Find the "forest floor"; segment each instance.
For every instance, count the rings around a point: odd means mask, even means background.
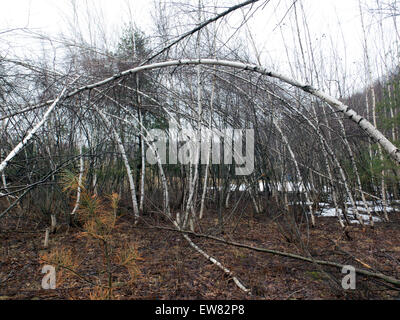
[[[205,238],[190,236],[197,245],[232,271],[253,294],[249,295],[239,289],[230,277],[192,248],[180,233],[150,227],[142,222],[135,228],[131,220],[125,216],[119,219],[113,242],[116,247],[128,242],[134,243],[142,259],[136,261],[141,273],[132,284],[113,289],[114,299],[310,299],[399,299],[399,291],[384,285],[382,281],[357,275],[357,290],[345,290],[341,288],[341,281],[344,276],[339,268],[327,267],[321,269],[313,264],[293,259],[231,246]],[[55,290],[45,290],[41,288],[43,264],[39,255],[46,251],[43,247],[44,232],[46,225],[10,215],[0,221],[0,299],[88,299],[93,289],[92,285],[76,277],[71,277],[60,283]],[[374,229],[353,225],[349,233],[352,240],[345,237],[339,227],[337,219],[321,217],[317,219],[317,227],[307,231],[305,225],[301,225],[303,241],[307,242],[313,258],[332,261],[382,273],[400,279],[400,212],[392,212],[390,223],[380,222]],[[224,233],[213,233],[218,237],[249,245],[294,253],[302,255],[295,241],[291,241],[277,224],[265,215],[255,216],[243,215],[239,221],[225,224]],[[99,271],[104,264],[101,247],[93,242],[88,243],[78,228],[63,226],[55,234],[50,236],[49,250],[62,246],[71,249],[80,260],[79,273],[95,282]],[[217,230],[218,219],[211,212],[202,222],[202,230]],[[130,279],[125,269],[116,268],[113,272],[113,281],[121,283]],[[145,216],[146,222],[171,227],[166,221]]]

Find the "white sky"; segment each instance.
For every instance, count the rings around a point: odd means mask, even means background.
[[[24,26],[32,28],[39,28],[48,31],[61,31],[65,26],[63,19],[71,10],[71,6],[70,1],[62,0],[2,0],[0,12],[0,28],[11,27],[20,27]],[[97,6],[103,9],[105,16],[111,25],[117,26],[123,21],[127,21],[129,14],[126,9],[128,0],[95,0]],[[134,19],[138,21],[145,20],[149,21],[149,11],[151,7],[151,1],[145,0],[129,0],[134,4],[135,10],[132,14]],[[76,0],[77,6],[84,4],[86,0]]]
[[[363,67],[363,44],[358,4],[358,0],[301,0],[307,13],[311,36],[316,50],[322,50],[324,56],[329,58],[331,46],[335,47],[344,64],[349,77],[362,78],[360,74]],[[1,0],[0,8],[0,49],[8,41],[15,41],[2,35],[1,31],[13,28],[33,28],[51,35],[56,35],[62,32],[71,34],[67,21],[71,21],[72,13],[70,0]],[[257,45],[263,64],[272,65],[283,72],[288,72],[289,68],[285,48],[280,29],[275,27],[281,19],[290,3],[290,0],[271,0],[263,10],[259,10],[249,22],[249,27]],[[102,26],[108,36],[117,35],[122,28],[123,23],[133,20],[143,31],[152,31],[152,21],[151,16],[152,0],[88,0],[92,4],[97,3],[91,11],[92,15],[100,12],[100,7],[106,23]],[[371,60],[375,60],[380,50],[381,41],[377,41],[378,34],[371,31],[377,26],[376,22],[372,25],[370,16],[365,16],[367,21]],[[281,27],[286,39],[286,45],[290,48],[294,41],[291,35],[285,31],[290,29],[285,20]],[[235,19],[240,19],[242,13],[236,12],[229,21],[234,25]],[[376,7],[376,0],[362,0],[372,7]],[[374,66],[374,78],[380,74],[379,64]],[[79,6],[84,4],[86,0],[74,0]],[[128,2],[130,2],[132,11],[128,12]],[[386,35],[390,36],[394,31],[388,30]],[[28,48],[30,44],[26,42],[22,46]],[[80,12],[81,16],[85,16],[85,12]],[[88,26],[80,26],[84,29]]]

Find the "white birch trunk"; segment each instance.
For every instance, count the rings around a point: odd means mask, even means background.
[[[145,174],[146,170],[145,151],[145,145],[143,135],[143,131],[142,126],[143,128],[143,122],[141,110],[139,110],[139,114],[141,135],[141,160],[142,166],[141,175],[140,194],[140,211],[143,212],[144,207],[145,187]]]
[[[8,195],[9,191],[7,187],[7,182],[6,177],[4,171],[1,174],[1,175],[3,187],[6,193],[7,193]],[[10,205],[11,205],[11,201],[9,196],[6,197],[9,204]],[[3,155],[3,151],[1,148],[1,158]],[[1,192],[0,195],[2,195]]]
[[[201,70],[201,65],[197,65],[197,100],[198,112],[196,148],[195,163],[193,164],[194,168],[194,173],[193,180],[191,173],[189,176],[189,195],[186,207],[184,228],[186,227],[185,224],[189,218],[191,232],[194,231],[194,223],[195,215],[193,214],[189,217],[190,208],[193,208],[193,200],[195,189],[197,183],[199,167],[200,163],[200,152],[201,148],[200,144],[201,134],[202,110],[202,93]],[[201,30],[197,34],[197,45],[198,57],[200,60],[200,46]],[[201,0],[199,0],[198,6],[199,24],[201,20]],[[191,166],[192,170],[192,164],[188,164]]]
[[[94,195],[97,195],[98,194],[97,185],[97,160],[95,157],[93,167],[94,167],[93,170],[93,177],[92,184]]]
[[[46,228],[45,232],[44,247],[44,248],[48,248],[49,241],[50,229],[48,228]]]
[[[199,217],[199,219],[202,219],[204,214],[205,197],[207,192],[208,182],[209,165],[210,161],[211,147],[208,152],[207,158],[207,162],[205,172],[204,182],[203,187],[201,201]]]
[[[357,206],[355,202],[351,191],[348,184],[347,177],[342,167],[335,154],[324,137],[321,131],[320,125],[315,126],[311,121],[307,120],[308,122],[316,131],[321,142],[323,148],[326,152],[332,159],[334,163],[339,170],[346,192],[349,198],[353,208],[355,216],[361,225],[365,225],[359,213]],[[312,109],[314,113],[314,116],[317,120],[317,114],[314,106],[312,106]],[[347,213],[342,213],[345,214]]]
[[[55,214],[51,214],[51,227],[50,231],[51,233],[55,233],[57,225],[56,215]]]
[[[304,183],[298,164],[296,157],[292,149],[286,136],[282,131],[278,121],[276,120],[274,116],[272,116],[272,121],[274,125],[280,134],[285,144],[294,163],[297,177],[300,183],[300,187],[303,187],[305,191],[306,200],[308,204],[309,210],[311,217],[311,223],[314,228],[315,226],[315,218],[314,213],[312,208],[312,204],[308,189]]]
[[[374,225],[374,222],[370,208],[367,202],[363,191],[361,180],[357,166],[355,160],[354,154],[348,141],[345,129],[343,123],[339,117],[334,113],[340,125],[343,137],[344,142],[349,154],[354,172],[356,176],[356,180],[360,194],[364,207],[366,210],[369,217],[370,223],[370,225],[373,229]]]
[[[162,166],[162,162],[157,150],[155,150],[144,134],[141,131],[142,137],[146,143],[153,152],[156,158],[157,163],[159,168],[162,184],[164,188],[164,208],[166,216],[171,219],[171,214],[169,204],[169,197],[167,180]],[[108,99],[115,103],[130,115],[137,123],[141,124],[137,118],[131,111],[111,97],[103,93],[98,90],[96,90]],[[130,125],[132,125],[132,122],[118,117],[113,115],[109,115],[116,118],[117,118],[121,121],[128,123]],[[105,119],[109,124],[108,120],[103,112],[101,113],[103,119]],[[148,134],[147,130],[142,124],[141,127],[146,134]],[[101,111],[97,109],[98,112]],[[119,140],[119,136],[117,135],[117,136]],[[136,196],[133,198],[136,199]],[[137,201],[136,206],[137,208]],[[134,182],[133,185],[134,187]]]
[[[200,208],[199,219],[202,219],[204,214],[204,208],[205,198],[207,190],[208,184],[208,179],[209,169],[211,154],[211,143],[207,152],[207,162],[205,170],[205,174],[203,188]],[[208,126],[211,131],[212,129],[212,119],[214,107],[215,89],[215,80],[216,82],[215,73],[215,66],[214,68],[214,72],[210,101],[210,114]]]
[[[230,199],[231,193],[231,186],[229,186],[227,195],[225,201],[225,207],[226,209],[229,208]]]
[[[109,129],[111,129],[120,152],[126,169],[131,193],[131,198],[133,207],[133,211],[135,220],[135,224],[137,224],[140,216],[137,201],[135,184],[134,181],[128,158],[126,154],[125,149],[122,142],[120,137],[111,123],[107,118],[103,112],[96,107],[96,110],[99,114]]]
[[[371,94],[372,104],[372,108],[373,124],[377,130],[376,113],[376,102],[375,91],[373,85],[372,76],[372,72],[369,58],[369,54],[367,40],[365,25],[364,26],[363,12],[361,6],[361,1],[359,0],[359,5],[360,15],[364,40],[365,62],[366,70],[367,72],[369,85]],[[385,173],[384,169],[381,172],[382,177],[381,178],[381,188],[382,202],[384,210],[384,217],[386,221],[390,221],[389,220],[387,212],[386,193],[385,178],[384,179]],[[383,161],[383,157],[381,145],[378,145],[379,156],[382,163]]]
[[[83,176],[84,170],[84,161],[82,153],[83,143],[83,141],[81,141],[81,137],[78,138],[79,148],[80,161],[79,174],[78,180],[77,195],[76,202],[72,212],[71,211],[71,215],[74,215],[77,211],[79,209],[82,185]]]
[[[8,164],[18,153],[32,138],[34,134],[38,131],[47,120],[49,116],[65,93],[66,89],[66,87],[65,87],[60,94],[54,101],[47,110],[43,116],[43,117],[34,127],[27,135],[9,154],[2,162],[0,165],[0,172],[4,172],[3,171]]]

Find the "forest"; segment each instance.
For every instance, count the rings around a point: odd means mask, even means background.
[[[0,26],[0,300],[394,300],[400,299],[400,88],[400,3],[396,0],[347,0],[353,11],[343,17],[344,0],[336,2],[338,12],[327,7],[335,1],[287,0],[183,0],[123,1],[114,29],[110,27],[105,1],[83,0],[63,0],[61,15],[53,17],[63,32],[43,30],[27,24]],[[39,0],[19,3],[33,12]],[[329,11],[329,22],[322,17],[322,11]],[[50,19],[50,14],[42,13],[41,20]],[[18,15],[9,9],[7,16]]]

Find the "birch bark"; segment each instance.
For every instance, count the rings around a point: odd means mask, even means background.
[[[47,110],[43,116],[43,117],[34,127],[27,135],[8,155],[2,162],[0,165],[0,174],[5,169],[8,164],[23,148],[32,138],[34,135],[42,126],[47,120],[52,111],[53,111],[58,103],[64,95],[66,91],[66,86],[61,92],[60,94],[54,101]]]
[[[112,132],[115,140],[117,144],[123,160],[127,173],[131,194],[131,198],[133,207],[133,211],[135,220],[135,224],[137,224],[139,219],[140,215],[137,202],[136,190],[134,181],[131,168],[129,164],[129,161],[127,156],[121,139],[113,126],[106,116],[99,108],[95,107],[96,110],[103,120],[106,125]]]

